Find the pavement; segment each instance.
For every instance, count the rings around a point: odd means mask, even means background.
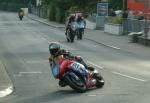
[[[96,24],[87,20],[87,26],[85,30],[85,33],[83,37],[83,41],[84,39],[95,42],[103,46],[114,49],[122,51],[129,53],[135,54],[140,56],[149,57],[150,57],[150,49],[148,46],[140,45],[142,44],[132,43],[131,44],[130,39],[127,35],[123,35],[117,36],[112,34],[108,34],[106,33],[102,30],[96,30],[94,29],[95,25]],[[4,97],[12,93],[14,89],[13,86],[13,85],[5,68],[5,65],[0,60],[0,97]],[[59,28],[63,28],[61,29],[62,31],[65,26],[66,25],[55,22],[48,21],[47,19],[40,18],[37,16],[30,14],[29,13],[27,17],[31,19],[39,22],[52,27]]]
[[[3,97],[4,97],[12,93],[14,88],[13,89],[13,85],[11,81],[5,68],[5,66],[2,62],[1,60],[0,63],[0,98]]]

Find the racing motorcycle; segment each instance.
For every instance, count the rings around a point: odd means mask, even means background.
[[[84,22],[78,22],[80,23],[76,23],[78,24],[77,29],[77,38],[78,40],[82,40],[82,39],[84,32],[85,26]]]
[[[21,10],[18,14],[20,20],[22,20],[24,16],[24,12],[22,11]]]
[[[98,76],[98,72],[97,70],[91,71],[87,70],[84,65],[74,60],[70,59],[64,59],[61,64],[60,67],[63,71],[60,72],[59,77],[59,85],[62,87],[64,87],[68,85],[69,86],[74,90],[77,92],[81,92],[80,93],[84,92],[89,89],[95,88],[99,88],[103,87],[104,83],[104,79],[103,78],[100,74]],[[94,67],[89,67],[92,68]]]
[[[77,38],[78,40],[82,40],[82,39],[84,32],[84,28],[78,28],[77,31]]]
[[[67,28],[66,33],[67,42],[74,42],[74,40],[76,33],[76,25],[73,21],[73,23],[69,24]]]

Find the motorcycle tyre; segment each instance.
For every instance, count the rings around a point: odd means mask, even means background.
[[[103,77],[99,74],[98,74],[96,78],[96,87],[98,88],[102,88],[103,87],[105,82],[104,81]]]
[[[66,32],[66,36],[67,42],[70,42],[70,33],[69,35],[70,31],[68,29]]]
[[[19,19],[22,20],[23,18],[23,16],[20,16]]]
[[[82,80],[83,84],[82,86],[79,86],[73,82],[71,76],[67,75],[66,74],[65,80],[66,78],[67,83],[71,88],[77,92],[82,93],[83,93],[87,90],[86,86]],[[80,77],[80,79],[81,79],[81,78]]]
[[[82,32],[79,32],[79,40],[82,40]]]

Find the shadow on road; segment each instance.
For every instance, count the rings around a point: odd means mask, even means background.
[[[33,97],[26,99],[16,102],[17,103],[44,103],[53,102],[56,101],[54,102],[59,101],[60,103],[60,100],[63,100],[72,98],[78,96],[78,97],[84,94],[82,93],[78,93],[70,89],[71,90],[61,90],[52,92],[44,95]]]

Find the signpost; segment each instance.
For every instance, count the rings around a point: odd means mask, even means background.
[[[102,3],[97,3],[97,10],[96,23],[96,29],[103,29],[104,27],[105,21],[105,17],[108,16],[108,3],[106,2],[100,2]]]
[[[108,16],[108,3],[98,3],[97,6],[97,16]]]
[[[143,1],[146,3],[144,3],[145,5],[145,11],[144,9],[145,17],[145,26],[144,30],[145,38],[145,44],[147,47],[147,42],[148,34],[149,30],[147,20],[147,13],[146,9],[149,7],[148,2],[148,0]]]

